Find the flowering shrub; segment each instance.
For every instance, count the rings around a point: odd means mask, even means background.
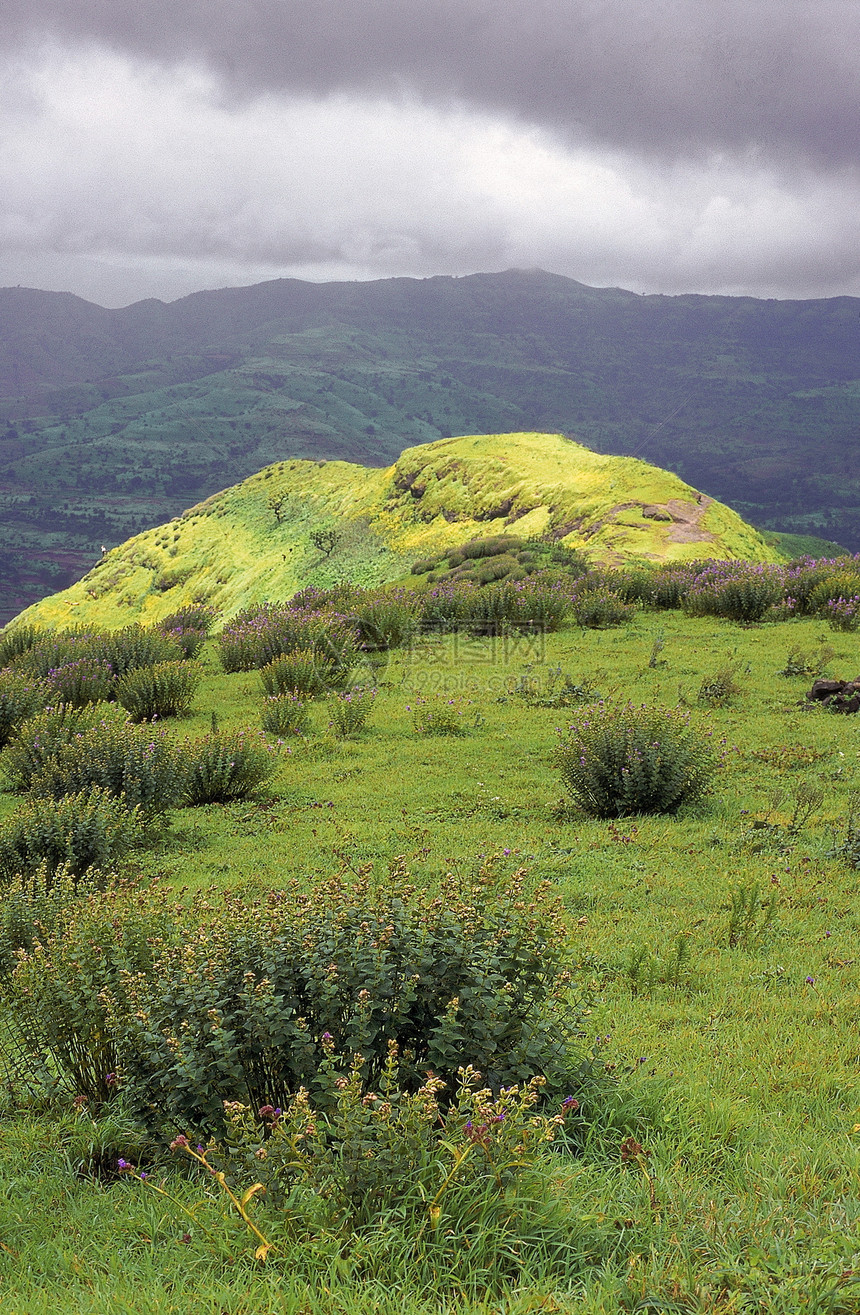
[[[216,731],[193,744],[186,744],[182,752],[185,768],[184,792],[186,802],[192,806],[210,803],[222,803],[245,798],[271,778],[277,768],[276,750],[259,734],[243,731]]]
[[[339,694],[330,701],[328,706],[331,719],[330,726],[337,737],[344,738],[357,733],[363,729],[373,708],[377,690],[357,687]]]
[[[4,770],[7,783],[15,790],[29,790],[34,778],[61,747],[89,729],[106,724],[108,720],[125,722],[126,714],[113,707],[97,707],[93,705],[77,708],[62,704],[55,708],[46,708],[20,725],[14,733],[4,756]]]
[[[122,800],[97,786],[87,791],[65,796],[59,800],[35,799],[24,804],[10,821],[0,827],[0,879],[6,884],[16,876],[33,879],[39,870],[49,890],[59,867],[66,868],[75,881],[93,870],[104,871],[130,850],[144,843],[145,833],[140,808],[128,809]]]
[[[416,1090],[408,1090],[408,1074],[402,1073],[396,1042],[389,1042],[385,1063],[373,1090],[363,1079],[361,1056],[355,1056],[348,1067],[334,1057],[331,1042],[322,1041],[328,1052],[317,1078],[327,1091],[324,1114],[304,1087],[282,1108],[265,1105],[255,1111],[240,1102],[228,1102],[224,1139],[206,1154],[236,1176],[254,1173],[276,1202],[306,1191],[324,1203],[329,1219],[356,1229],[371,1224],[384,1212],[396,1206],[400,1218],[436,1233],[453,1226],[486,1227],[487,1216],[476,1210],[476,1197],[487,1205],[495,1198],[516,1210],[517,1189],[537,1170],[544,1148],[554,1140],[566,1118],[575,1118],[580,1103],[573,1097],[557,1102],[553,1114],[535,1112],[545,1081],[539,1076],[494,1093],[471,1066],[459,1069],[454,1088],[444,1100],[445,1082],[429,1075]],[[177,1150],[188,1149],[188,1139],[180,1136],[174,1144]]]
[[[202,649],[208,632],[219,614],[217,609],[203,605],[191,604],[162,619],[156,627],[157,631],[178,644],[184,657],[189,660],[196,658]]]
[[[51,691],[49,697],[44,702],[80,707],[110,699],[114,691],[114,679],[112,669],[108,663],[91,657],[83,657],[47,672],[46,679]]]
[[[784,568],[772,565],[754,565],[744,562],[716,562],[705,566],[696,576],[683,601],[683,605],[688,614],[698,616],[712,615],[744,623],[760,621],[770,608],[782,599],[785,586]]]
[[[845,632],[855,632],[860,626],[860,592],[847,597],[841,597],[829,600],[826,606],[826,614],[830,625],[832,629]]]
[[[84,1098],[92,1112],[117,1094],[120,1059],[117,1030],[112,1026],[111,1017],[124,1015],[129,1008],[128,983],[152,976],[167,938],[175,935],[175,895],[156,887],[138,891],[118,887],[73,895],[61,873],[49,893],[11,891],[0,914],[0,965],[15,964],[5,984],[9,1005],[6,1017],[19,1056],[26,1056],[37,1072],[53,1072],[71,1095]]]
[[[140,722],[187,713],[202,676],[202,668],[185,660],[162,662],[128,671],[116,682],[116,700],[128,713],[132,721]]]
[[[306,698],[294,691],[281,694],[273,694],[264,699],[262,707],[262,726],[264,731],[277,736],[304,735],[308,733],[310,724]]]
[[[275,659],[260,670],[260,678],[264,692],[269,696],[291,693],[312,698],[327,692],[346,679],[348,675],[335,664],[327,660],[312,649],[295,651]]]
[[[40,680],[11,670],[0,670],[0,747],[6,744],[21,725],[38,710],[44,707],[49,698],[49,686]]]
[[[565,785],[575,801],[586,813],[599,818],[611,818],[637,813],[667,813],[710,792],[719,760],[712,746],[710,734],[702,732],[692,725],[688,714],[673,709],[628,705],[613,706],[601,703],[589,708],[569,727],[569,735],[562,740],[555,756]]]
[[[637,611],[635,604],[626,602],[619,593],[603,588],[585,589],[573,598],[573,615],[578,624],[587,628],[606,628],[630,622]]]
[[[447,698],[443,696],[434,696],[429,698],[417,697],[411,705],[407,705],[407,710],[412,712],[413,727],[416,733],[428,735],[465,735],[468,731],[463,717],[468,703],[460,698]]]
[[[355,622],[361,646],[367,650],[381,650],[400,647],[408,643],[414,634],[418,625],[420,610],[418,599],[406,590],[397,589],[369,593],[358,597],[353,604],[350,620]]]
[[[148,818],[179,804],[183,794],[185,770],[179,755],[164,731],[122,723],[105,721],[73,735],[67,742],[59,744],[31,779],[30,789],[34,796],[59,800],[65,795],[84,792],[97,785],[113,795],[123,797],[129,808],[139,807]]]
[[[153,666],[160,663],[181,660],[183,656],[182,650],[176,640],[153,630],[134,624],[119,630],[92,635],[87,646],[87,655],[108,663],[116,679],[134,669]]]
[[[328,608],[310,609],[288,604],[270,604],[244,609],[222,631],[219,640],[220,658],[226,672],[245,671],[262,668],[274,660],[297,651],[312,652],[322,661],[334,668],[349,670],[354,663],[357,643],[355,628],[346,617]]]

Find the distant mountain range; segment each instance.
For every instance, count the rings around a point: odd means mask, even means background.
[[[760,528],[821,535],[860,551],[860,474],[853,468],[860,432],[860,299],[781,301],[695,296],[640,296],[617,289],[598,289],[536,270],[501,274],[320,284],[284,280],[107,310],[70,295],[15,288],[0,290],[0,620],[86,571],[101,551],[272,462],[293,458],[340,458],[382,467],[407,447],[453,435],[538,430],[565,432],[603,453],[640,455],[733,507]]]

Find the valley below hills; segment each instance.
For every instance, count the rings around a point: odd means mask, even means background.
[[[641,296],[618,289],[596,289],[539,270],[497,274],[319,285],[286,279],[109,311],[72,296],[11,287],[0,292],[0,621],[87,573],[113,546],[277,462],[339,460],[383,470],[405,449],[462,434],[551,431],[568,434],[599,454],[638,457],[674,472],[688,485],[727,504],[760,529],[821,537],[860,550],[860,485],[851,460],[860,427],[859,300],[847,298],[795,302],[700,296]]]

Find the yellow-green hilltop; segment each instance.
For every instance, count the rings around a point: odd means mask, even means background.
[[[19,619],[60,627],[79,624],[119,627],[133,621],[153,623],[191,601],[207,601],[228,617],[240,608],[265,599],[284,600],[306,584],[324,586],[344,577],[368,586],[409,577],[412,562],[474,539],[502,533],[552,537],[603,562],[680,561],[706,557],[774,562],[779,556],[736,512],[698,492],[675,475],[636,458],[599,455],[563,436],[536,432],[450,438],[407,449],[393,466],[379,470],[339,461],[290,460],[278,463],[198,504],[173,521],[136,536],[111,551],[78,583],[29,607]]]

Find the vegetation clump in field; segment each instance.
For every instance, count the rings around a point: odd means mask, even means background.
[[[628,705],[594,704],[571,723],[557,750],[556,758],[565,786],[576,804],[587,813],[598,818],[611,818],[640,813],[669,813],[710,793],[719,759],[712,745],[712,733],[692,724],[688,713],[681,710]]]

